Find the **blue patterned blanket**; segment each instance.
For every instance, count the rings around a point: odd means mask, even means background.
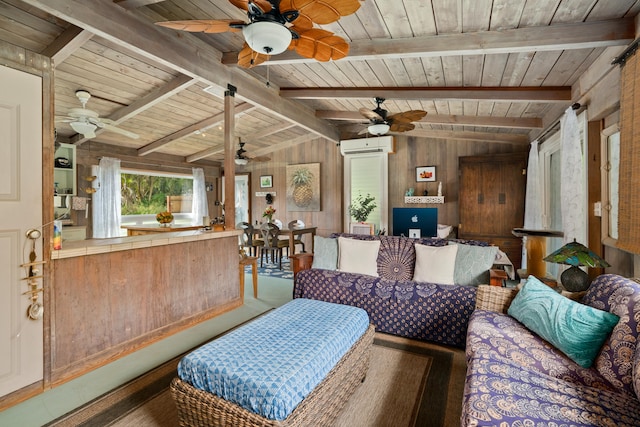
[[[364,310],[352,307],[305,299],[296,299],[269,313],[197,349],[183,358],[178,367],[178,377],[195,387],[212,393],[266,418],[274,420],[284,420],[309,393],[316,387],[368,328],[369,318]]]

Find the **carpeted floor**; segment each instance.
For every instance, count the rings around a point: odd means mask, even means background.
[[[336,423],[336,427],[373,426],[458,426],[465,375],[464,354],[462,350],[380,334],[376,334],[370,368],[365,381],[350,399]],[[120,427],[131,426],[168,427],[177,425],[177,413],[168,389],[170,381],[174,377],[179,358],[177,358],[48,425],[57,427],[74,426],[109,426]]]

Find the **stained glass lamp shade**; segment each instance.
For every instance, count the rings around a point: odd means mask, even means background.
[[[572,266],[563,272],[560,277],[563,286],[570,292],[578,292],[588,289],[590,282],[587,273],[578,267],[585,266],[596,268],[610,267],[610,265],[587,247],[579,243],[575,240],[567,244],[551,254],[544,258],[544,261],[561,264],[570,265]]]

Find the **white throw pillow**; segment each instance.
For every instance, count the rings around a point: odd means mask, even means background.
[[[439,247],[415,244],[416,258],[413,281],[451,285],[454,284],[454,278],[455,264],[458,247],[457,245],[451,245]]]
[[[338,237],[339,257],[338,270],[345,272],[363,274],[378,277],[377,266],[377,260],[380,244],[380,240],[361,240],[346,238],[342,236]]]

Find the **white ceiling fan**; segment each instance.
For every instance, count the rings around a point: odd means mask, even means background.
[[[96,136],[95,132],[98,128],[117,133],[133,139],[140,138],[137,134],[127,131],[116,126],[114,121],[106,118],[100,118],[98,113],[92,110],[87,109],[86,105],[91,96],[90,92],[83,90],[77,90],[75,93],[82,105],[82,108],[72,108],[69,112],[68,116],[60,117],[56,118],[56,122],[68,123],[75,132],[82,135],[86,138],[93,138]]]

